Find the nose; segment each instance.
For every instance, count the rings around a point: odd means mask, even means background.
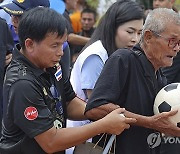
[[[88,24],[89,22],[88,18],[86,21],[85,19],[85,24]]]
[[[57,56],[61,56],[61,58],[64,54],[63,47],[63,44],[57,51]]]
[[[136,43],[135,44],[139,42],[140,37],[139,34],[134,34],[133,39],[132,37],[132,42]]]
[[[174,46],[174,51],[179,52],[180,50],[180,44],[178,44],[180,43],[176,44],[175,48]]]

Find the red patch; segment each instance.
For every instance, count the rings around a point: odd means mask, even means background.
[[[27,107],[24,112],[25,117],[29,120],[35,120],[38,116],[38,112],[36,108],[34,107]]]

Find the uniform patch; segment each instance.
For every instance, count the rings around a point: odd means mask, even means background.
[[[62,70],[60,65],[58,64],[56,64],[57,70],[55,74],[54,74],[56,78],[57,82],[58,81],[62,78]]]
[[[62,122],[59,120],[57,119],[54,121],[54,125],[56,129],[58,129],[62,128]]]
[[[25,117],[29,120],[35,120],[38,116],[38,112],[36,108],[31,106],[32,107],[27,107],[24,112]]]
[[[43,92],[46,97],[48,95],[46,90],[44,86],[43,88]]]

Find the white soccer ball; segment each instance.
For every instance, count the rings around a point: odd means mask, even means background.
[[[160,90],[157,95],[154,102],[154,114],[163,113],[161,112],[166,112],[174,110],[178,110],[178,113],[176,115],[172,116],[169,118],[171,122],[175,124],[176,126],[180,127],[180,83],[172,83],[168,85],[167,85]]]

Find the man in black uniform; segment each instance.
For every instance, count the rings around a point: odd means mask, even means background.
[[[12,26],[17,36],[18,32],[18,29],[19,21],[21,17],[22,14],[26,11],[38,6],[50,7],[50,3],[49,0],[20,0],[22,1],[16,0],[14,0],[11,2],[1,6],[0,9],[4,9],[11,17],[12,23],[13,24]],[[62,63],[64,64],[64,67],[66,67],[64,72],[66,75],[68,79],[70,75],[70,51],[69,46],[67,42],[65,42],[63,46],[64,55],[62,59]]]
[[[3,87],[4,75],[6,66],[10,63],[12,57],[12,53],[11,53],[14,47],[14,45],[12,37],[7,24],[6,21],[1,18],[0,19],[0,123],[2,119],[2,106],[3,102],[2,104],[3,98]],[[0,131],[1,129],[1,122],[0,124]],[[0,135],[1,137],[1,133]]]
[[[65,19],[55,11],[42,7],[37,7],[24,13],[19,24],[19,28],[18,32],[21,46],[17,45],[17,49],[14,53],[11,65],[8,67],[4,85],[3,118],[2,137],[0,143],[0,153],[5,154],[39,154],[52,153],[56,152],[60,154],[64,154],[65,149],[85,141],[93,136],[103,132],[108,133],[119,134],[125,129],[129,128],[129,124],[137,121],[133,118],[126,118],[118,115],[125,110],[121,108],[111,113],[103,119],[85,126],[77,128],[64,128],[66,119],[67,118],[78,120],[86,119],[83,113],[85,108],[85,103],[76,96],[68,79],[64,79],[62,68],[59,62],[63,54],[63,44],[67,39],[67,32]]]
[[[145,22],[140,43],[135,46],[133,50],[125,49],[118,49],[107,61],[97,82],[93,92],[87,104],[86,113],[87,116],[92,119],[97,119],[97,114],[101,118],[109,112],[116,108],[115,104],[125,108],[127,111],[123,114],[127,117],[133,117],[137,119],[137,122],[130,129],[125,131],[117,137],[116,144],[116,154],[159,154],[159,147],[160,143],[153,141],[158,141],[155,135],[158,134],[154,131],[158,131],[175,136],[180,136],[180,129],[168,121],[168,117],[176,113],[177,111],[166,112],[156,115],[153,114],[153,105],[156,94],[166,83],[165,77],[162,74],[160,67],[163,67],[172,65],[173,60],[180,48],[179,39],[180,41],[180,16],[175,12],[170,9],[161,8],[152,11],[148,16]]]

